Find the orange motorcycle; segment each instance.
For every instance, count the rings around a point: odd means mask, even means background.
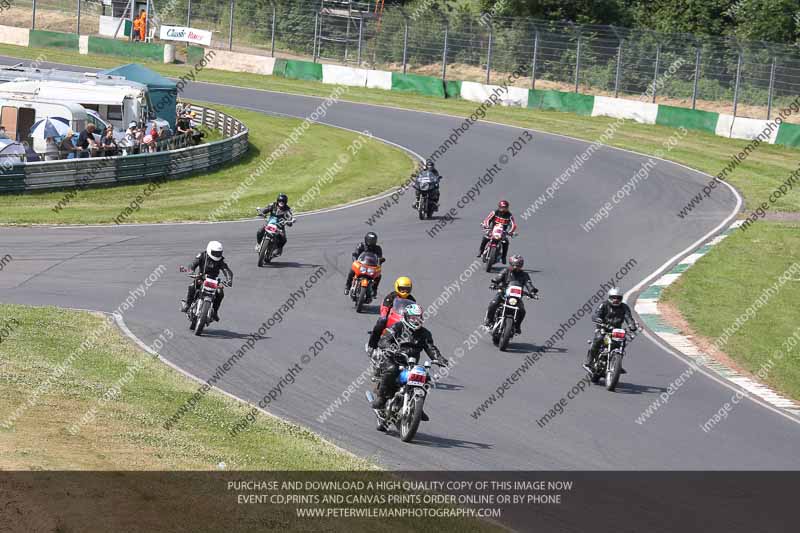
[[[376,285],[377,280],[381,275],[381,265],[385,260],[370,252],[364,252],[352,263],[351,268],[354,274],[352,284],[349,292],[350,296],[354,303],[356,312],[361,312],[364,304],[368,304],[377,296]]]

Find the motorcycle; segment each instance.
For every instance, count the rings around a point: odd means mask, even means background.
[[[420,220],[430,219],[435,211],[438,211],[439,189],[439,183],[442,176],[426,170],[420,172],[416,177],[413,187],[419,194],[419,200],[416,206]]]
[[[388,399],[383,409],[374,409],[379,427],[385,429],[394,424],[398,431],[403,442],[410,442],[415,436],[422,418],[424,404],[430,387],[435,387],[435,381],[430,373],[431,361],[426,361],[424,365],[418,365],[416,357],[410,357],[401,352],[388,352],[387,356],[393,356],[405,362],[401,367],[396,383],[399,388],[392,398]],[[366,395],[367,401],[371,404],[374,399],[373,391],[367,390]],[[434,364],[442,365],[434,361]]]
[[[376,281],[381,275],[381,265],[385,260],[385,258],[378,258],[376,254],[369,252],[362,252],[356,260],[352,263],[351,268],[354,274],[353,279],[349,293],[351,298],[355,305],[355,309],[358,314],[362,311],[363,305],[368,304],[377,296],[375,287]]]
[[[505,351],[511,339],[515,334],[515,324],[519,308],[518,304],[524,296],[534,299],[538,299],[537,294],[530,294],[524,291],[522,287],[515,285],[510,285],[505,290],[504,302],[497,307],[491,329],[493,344],[499,347],[500,351]],[[498,290],[493,285],[492,290]]]
[[[386,324],[381,334],[381,335],[385,335],[387,330],[394,324],[402,320],[403,311],[405,307],[416,302],[408,299],[396,297],[392,307],[388,312]],[[371,355],[369,356],[371,360],[373,373],[373,382],[376,379],[379,372],[382,358],[381,350],[377,349],[372,351]],[[371,334],[371,330],[367,330],[367,334]]]
[[[195,335],[201,335],[206,326],[212,322],[213,302],[217,292],[221,286],[231,286],[220,278],[215,279],[204,274],[189,274],[189,277],[195,280],[202,279],[202,286],[196,291],[194,300],[186,311],[187,316],[189,320],[189,329],[194,330]]]
[[[592,383],[598,383],[601,378],[605,376],[605,386],[608,391],[614,391],[618,383],[621,372],[623,359],[628,338],[628,333],[626,329],[620,328],[613,328],[603,326],[602,331],[604,336],[602,346],[600,352],[591,366],[590,379]]]
[[[500,246],[508,246],[507,237],[513,237],[513,234],[507,234],[504,225],[497,222],[492,229],[489,235],[489,239],[483,251],[481,258],[486,265],[486,272],[491,272],[495,263],[498,261],[498,255],[501,253]],[[484,225],[484,229],[488,229]]]
[[[270,215],[264,226],[265,233],[258,250],[258,267],[262,267],[264,264],[268,264],[276,256],[276,252],[279,247],[278,243],[282,236],[285,240],[285,232],[283,225],[291,226],[294,223],[290,221],[284,223],[280,222],[276,216]],[[256,208],[257,212],[261,213],[260,208]]]

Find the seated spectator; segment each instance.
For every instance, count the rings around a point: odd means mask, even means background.
[[[5,127],[0,125],[0,138],[8,138]]]
[[[77,145],[82,151],[78,157],[91,157],[92,153],[98,148],[98,145],[94,138],[94,132],[96,128],[94,124],[90,123],[86,127],[79,135]]]
[[[46,138],[45,161],[51,161],[59,159],[59,149],[57,144],[52,136]]]
[[[76,147],[73,141],[74,132],[70,129],[59,145],[59,151],[61,159],[71,159],[75,158],[77,153],[80,152],[80,149]]]
[[[105,131],[105,135],[101,138],[101,147],[103,151],[103,155],[107,156],[111,156],[116,155],[119,149],[116,141],[113,136],[114,132],[112,127],[108,127]]]
[[[33,147],[27,142],[24,142],[23,144],[25,151],[25,158],[27,162],[37,162],[42,161],[38,154],[34,151]]]

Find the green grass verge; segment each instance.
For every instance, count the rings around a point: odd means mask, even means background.
[[[778,282],[778,277],[795,262],[800,262],[800,225],[796,224],[758,222],[746,231],[736,230],[713,251],[704,256],[663,293],[666,302],[675,304],[696,331],[711,339],[717,339],[761,296],[764,289]],[[795,280],[781,285],[778,293],[771,297],[767,303],[733,335],[721,349],[752,373],[763,379],[772,386],[795,398],[800,400],[800,346],[787,352],[786,339],[796,333],[800,334],[796,311],[800,293],[800,277],[795,276]]]
[[[0,381],[0,469],[167,470],[211,470],[224,461],[230,470],[357,470],[374,468],[370,464],[326,443],[309,430],[269,417],[259,415],[249,428],[233,437],[228,432],[250,409],[214,391],[210,391],[169,431],[161,425],[198,390],[199,386],[139,349],[113,325],[108,326],[102,315],[44,307],[0,305],[0,326],[8,325],[11,333],[3,336]],[[45,385],[58,366],[69,361],[62,375]],[[120,384],[120,393],[106,402],[108,390]],[[96,333],[96,341],[81,351],[81,344]],[[84,417],[92,408],[96,411],[93,421]],[[5,427],[11,416],[15,418],[10,428]],[[74,425],[78,429],[73,436],[69,430]],[[164,332],[167,345],[170,335]],[[156,339],[143,339],[152,344]]]
[[[279,192],[287,193],[293,205],[326,174],[334,177],[321,185],[319,194],[302,206],[303,211],[345,203],[354,199],[376,194],[402,182],[414,168],[414,162],[407,153],[379,141],[362,137],[367,142],[359,148],[351,144],[360,136],[348,131],[322,125],[312,125],[269,170],[262,172],[242,196],[217,218],[224,220],[256,215],[253,208],[271,202]],[[141,208],[126,217],[123,222],[158,222],[188,220],[207,220],[254,171],[301,121],[296,119],[266,116],[260,113],[214,105],[220,109],[246,123],[250,129],[250,149],[240,162],[207,174],[163,183],[141,202]],[[12,195],[0,195],[0,223],[111,223],[144,190],[147,184],[134,184],[122,186],[81,190],[57,213],[52,210],[65,196],[66,191],[58,191]],[[348,162],[342,164],[339,159],[343,154],[348,156]]]

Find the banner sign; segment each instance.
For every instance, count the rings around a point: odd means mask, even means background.
[[[165,40],[169,40],[182,41],[207,46],[211,46],[212,33],[209,31],[185,27],[161,25],[160,32],[160,39]]]

